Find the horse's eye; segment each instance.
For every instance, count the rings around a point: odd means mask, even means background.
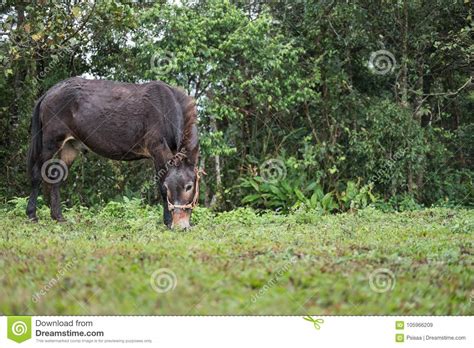
[[[192,184],[188,184],[185,186],[185,190],[188,191],[190,191],[192,188],[193,187]]]

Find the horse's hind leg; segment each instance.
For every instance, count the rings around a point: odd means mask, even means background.
[[[35,162],[31,169],[31,179],[32,191],[30,195],[26,211],[28,218],[32,221],[36,222],[38,219],[36,214],[37,204],[37,199],[39,194],[40,188],[42,181],[45,181],[46,187],[46,196],[49,196],[50,190],[50,185],[46,184],[52,179],[48,177],[49,170],[55,171],[50,168],[53,163],[50,163],[53,157],[59,150],[60,146],[53,141],[49,141],[47,147],[43,148]]]
[[[50,193],[50,206],[52,219],[62,222],[66,220],[62,216],[61,208],[60,191],[61,182],[65,180],[68,174],[69,168],[77,154],[77,152],[72,145],[67,142],[63,141],[62,144],[52,140],[48,145],[47,149],[43,153],[43,159],[45,160],[41,171],[43,178],[48,185],[49,183]],[[53,157],[59,152],[60,160],[54,160]]]

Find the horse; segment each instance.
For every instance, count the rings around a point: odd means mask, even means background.
[[[36,209],[40,186],[43,181],[49,193],[51,218],[59,222],[65,221],[61,211],[60,186],[67,176],[68,171],[79,152],[91,151],[109,159],[129,161],[151,159],[157,174],[155,176],[163,202],[163,223],[169,227],[189,228],[192,210],[198,204],[200,172],[198,168],[199,146],[196,105],[194,99],[180,89],[159,81],[138,84],[101,80],[91,80],[78,77],[73,77],[57,83],[38,99],[34,108],[31,123],[31,141],[27,158],[28,171],[32,188],[26,211],[28,218],[34,222],[38,221]]]

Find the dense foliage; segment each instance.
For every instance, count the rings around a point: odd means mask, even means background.
[[[473,53],[472,30],[472,4],[468,1],[370,1],[332,2],[311,0],[278,2],[209,0],[178,4],[159,1],[153,2],[104,1],[29,2],[7,1],[0,5],[0,58],[2,65],[0,76],[0,195],[3,201],[28,194],[29,186],[25,166],[31,112],[36,99],[58,81],[76,75],[133,82],[141,82],[159,79],[187,90],[198,101],[202,154],[201,165],[208,173],[202,186],[202,203],[222,210],[242,205],[285,210],[306,207],[328,211],[355,209],[372,203],[386,209],[438,205],[473,204],[474,96],[470,74]],[[147,162],[124,163],[110,161],[89,153],[75,161],[64,190],[69,204],[96,205],[118,197],[141,197],[150,203],[156,200],[152,166]],[[268,180],[267,164],[276,180]]]

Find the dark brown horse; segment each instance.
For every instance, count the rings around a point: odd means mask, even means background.
[[[88,80],[81,78],[71,78],[56,84],[39,99],[34,110],[32,120],[32,140],[28,155],[28,168],[31,179],[32,189],[27,208],[27,215],[32,221],[37,221],[36,208],[41,181],[45,181],[50,192],[51,218],[60,221],[64,221],[61,211],[59,188],[79,151],[87,149],[110,159],[130,161],[146,158],[152,159],[157,173],[158,183],[164,204],[164,223],[170,227],[178,226],[185,228],[189,227],[192,208],[197,204],[199,189],[199,178],[198,163],[199,149],[196,106],[193,99],[180,90],[158,81],[141,84],[122,83],[104,80]]]

